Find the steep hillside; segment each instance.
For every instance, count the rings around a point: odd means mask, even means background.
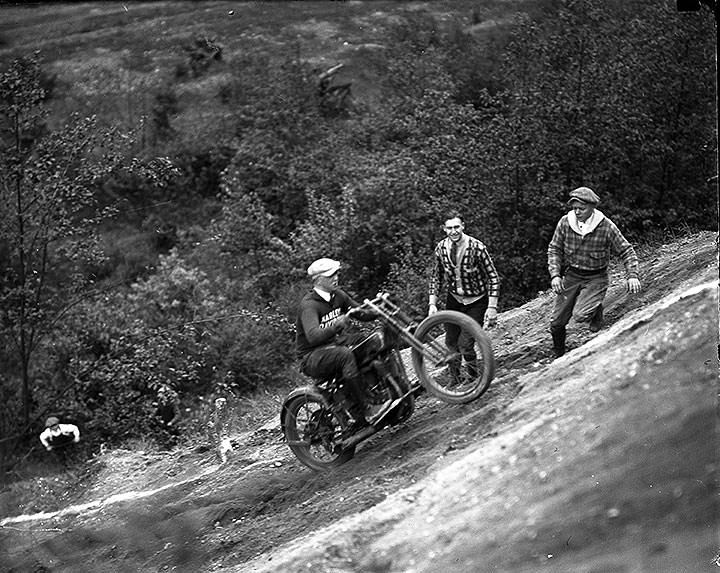
[[[634,297],[624,293],[618,270],[607,300],[608,326],[595,336],[575,327],[570,340],[573,349],[563,358],[551,362],[547,326],[552,297],[548,291],[524,306],[502,314],[492,337],[499,364],[497,377],[487,394],[471,405],[449,406],[422,394],[416,413],[404,426],[382,432],[360,447],[355,459],[333,473],[314,474],[296,462],[284,445],[274,417],[263,427],[235,439],[237,447],[226,464],[218,464],[213,453],[177,451],[163,456],[119,451],[99,454],[82,490],[68,495],[68,507],[59,512],[32,515],[32,508],[14,508],[28,514],[0,520],[0,559],[12,571],[373,571],[536,571],[702,571],[717,563],[716,517],[717,461],[715,402],[718,367],[718,275],[716,235],[704,232],[642,255],[644,292]]]

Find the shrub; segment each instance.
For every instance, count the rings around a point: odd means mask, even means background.
[[[198,396],[244,395],[257,389],[283,383],[286,369],[293,359],[292,328],[278,313],[269,308],[237,308],[226,296],[229,284],[211,279],[197,268],[190,266],[174,250],[161,257],[155,273],[134,283],[123,293],[116,293],[86,304],[66,322],[69,335],[55,346],[56,370],[63,372],[65,380],[74,380],[72,396],[79,409],[87,414],[89,439],[95,441],[118,442],[129,438],[150,437],[167,445],[197,421],[194,414],[185,410],[199,406]],[[166,423],[175,413],[180,414],[176,424],[169,427]]]
[[[214,40],[202,35],[197,35],[182,47],[187,59],[185,63],[177,66],[175,73],[176,78],[182,79],[188,76],[195,78],[199,77],[206,73],[212,64],[222,60],[223,47]]]

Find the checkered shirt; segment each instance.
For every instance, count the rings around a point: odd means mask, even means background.
[[[547,250],[548,262],[548,270],[551,277],[561,276],[563,271],[569,266],[588,271],[601,270],[608,266],[610,255],[614,253],[622,258],[625,267],[627,279],[638,278],[638,260],[635,250],[612,221],[605,217],[595,229],[583,237],[574,231],[570,226],[567,215],[564,215],[557,224],[554,234]]]
[[[498,297],[500,282],[499,276],[484,244],[473,237],[466,235],[467,245],[462,258],[459,262],[460,267],[459,277],[463,295],[471,297],[487,295]],[[457,293],[455,265],[451,263],[450,256],[451,239],[447,238],[438,243],[434,252],[429,288],[429,294],[437,296],[446,283],[451,293]]]

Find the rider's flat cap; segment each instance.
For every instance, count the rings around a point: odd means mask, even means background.
[[[597,205],[600,201],[600,199],[596,193],[591,189],[587,187],[579,187],[571,192],[568,204],[570,204],[574,201],[579,201],[586,204],[590,204]]]
[[[322,258],[315,261],[308,267],[307,272],[309,276],[313,278],[319,276],[323,276],[328,277],[333,275],[339,270],[341,263],[332,259],[326,258]]]
[[[46,421],[45,425],[47,429],[55,425],[59,424],[59,419],[55,417],[49,417]]]

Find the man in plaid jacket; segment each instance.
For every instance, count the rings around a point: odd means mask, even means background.
[[[429,287],[429,316],[437,312],[437,299],[446,282],[448,294],[444,308],[467,314],[487,329],[496,325],[500,281],[499,276],[484,244],[477,239],[464,233],[464,222],[459,214],[451,213],[444,223],[446,238],[439,242],[435,248]],[[456,325],[446,324],[446,344],[449,348],[457,351],[462,344],[460,337],[460,330]],[[468,375],[473,378],[476,374],[476,357],[473,349],[468,347],[460,350],[466,362]],[[452,374],[455,378],[459,373],[460,365],[451,365]]]
[[[552,290],[557,294],[550,326],[553,341],[553,347],[556,358],[565,354],[566,326],[572,316],[577,322],[589,322],[590,331],[596,332],[601,328],[603,319],[603,302],[608,286],[608,265],[610,254],[615,253],[621,257],[625,266],[627,281],[627,290],[632,293],[640,292],[641,286],[638,277],[638,261],[635,251],[613,222],[596,208],[600,200],[596,193],[587,187],[579,187],[571,192],[568,204],[571,209],[558,223],[547,251]]]

